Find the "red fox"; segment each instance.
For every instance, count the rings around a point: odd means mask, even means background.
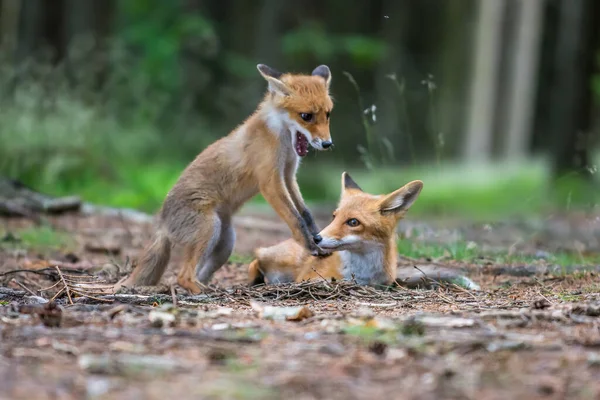
[[[316,279],[353,279],[360,285],[389,285],[396,280],[397,251],[396,242],[396,226],[420,194],[424,183],[420,181],[413,181],[388,195],[372,195],[364,192],[345,171],[342,175],[342,191],[340,203],[334,213],[332,222],[320,232],[316,239],[320,248],[333,253],[330,257],[324,258],[314,257],[291,239],[267,248],[260,248],[255,251],[256,258],[249,266],[249,284],[254,285],[264,283],[265,276],[269,282],[297,282]]]
[[[331,74],[328,66],[322,65],[314,69],[311,75],[299,75],[279,72],[260,63],[256,68],[268,83],[268,91],[255,113],[228,135],[210,145],[187,167],[166,197],[158,216],[157,231],[151,244],[145,249],[138,266],[128,278],[114,287],[115,292],[120,286],[156,285],[166,269],[173,244],[182,245],[184,253],[184,263],[176,279],[179,285],[195,294],[202,292],[199,283],[205,284],[228,259],[234,246],[235,236],[231,221],[232,216],[245,202],[260,192],[289,227],[295,240],[307,249],[308,254],[325,256],[312,237],[319,231],[302,198],[296,179],[296,172],[301,158],[307,155],[310,146],[318,150],[327,150],[333,145],[329,125],[333,103],[329,93]]]

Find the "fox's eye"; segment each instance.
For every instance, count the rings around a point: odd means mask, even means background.
[[[346,221],[347,226],[348,224],[351,227],[356,227],[361,224],[360,223],[356,218],[352,218]]]
[[[300,115],[303,120],[307,122],[310,122],[313,118],[313,114],[311,113],[301,113]]]
[[[330,117],[330,112],[327,112],[326,114],[326,118],[329,119]]]
[[[335,219],[336,215],[334,213],[332,216],[332,220]]]

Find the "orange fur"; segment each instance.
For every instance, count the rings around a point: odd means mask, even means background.
[[[249,267],[249,280],[252,285],[264,282],[265,276],[271,281],[287,282],[320,279],[356,279],[359,283],[370,284],[391,284],[396,278],[397,251],[396,246],[396,226],[419,195],[422,188],[422,181],[414,181],[387,195],[373,195],[363,192],[347,173],[342,174],[342,196],[331,223],[320,232],[322,239],[318,246],[334,252],[330,257],[324,258],[314,257],[291,239],[267,248],[260,248],[255,251],[256,258]]]
[[[183,246],[185,258],[177,283],[193,293],[200,293],[198,282],[207,283],[215,272],[226,262],[232,251],[235,235],[231,223],[232,215],[249,199],[260,192],[290,228],[293,238],[314,254],[323,253],[312,240],[318,229],[302,198],[295,177],[302,151],[307,150],[309,145],[321,151],[331,145],[329,117],[333,104],[328,92],[331,79],[330,70],[325,66],[318,66],[311,75],[282,74],[264,65],[258,65],[259,71],[269,84],[269,90],[256,112],[227,136],[218,140],[203,150],[184,171],[165,199],[158,217],[156,234],[152,244],[146,248],[140,264],[126,281],[115,286],[115,291],[121,286],[155,285],[160,279],[168,263],[171,246],[177,244]]]

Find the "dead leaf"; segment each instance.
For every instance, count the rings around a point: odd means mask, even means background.
[[[279,307],[266,305],[256,302],[251,302],[251,305],[254,311],[258,313],[261,318],[265,319],[276,320],[299,321],[313,316],[312,311],[305,306],[287,307]]]
[[[432,327],[456,328],[471,327],[476,325],[477,321],[473,319],[469,318],[456,317],[428,316],[422,316],[417,320],[424,325]]]

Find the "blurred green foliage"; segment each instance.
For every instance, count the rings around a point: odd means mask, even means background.
[[[323,63],[330,62],[338,57],[348,57],[356,65],[362,67],[373,67],[385,57],[387,50],[387,45],[380,39],[363,35],[338,35],[327,32],[324,28],[322,23],[316,22],[310,22],[288,32],[282,37],[282,50],[285,55],[297,60],[304,60],[309,57]]]
[[[136,64],[134,68],[142,74],[156,90],[183,92],[185,82],[183,78],[180,63],[180,57],[184,44],[193,46],[206,55],[213,55],[218,49],[218,38],[211,22],[199,13],[182,13],[180,5],[176,2],[169,2],[159,3],[147,0],[119,1],[119,14],[123,20],[118,36],[128,48],[133,50],[136,54]]]
[[[106,41],[84,35],[69,41],[64,59],[57,62],[43,50],[18,61],[7,51],[0,51],[0,174],[18,178],[40,190],[53,194],[81,194],[86,200],[104,204],[156,210],[186,164],[207,145],[230,131],[254,109],[266,87],[254,68],[257,62],[266,62],[281,70],[307,71],[324,62],[330,65],[334,74],[332,90],[336,103],[331,122],[336,151],[307,157],[298,176],[304,197],[311,202],[334,203],[339,196],[339,175],[347,168],[367,191],[384,193],[417,178],[426,182],[423,193],[412,214],[433,217],[450,213],[476,218],[497,215],[535,213],[558,204],[563,207],[597,202],[598,192],[567,178],[553,194],[548,191],[548,174],[543,164],[537,162],[477,169],[472,177],[467,167],[449,164],[452,154],[444,147],[459,142],[457,135],[441,124],[438,109],[443,96],[436,89],[455,82],[434,82],[434,73],[445,72],[439,59],[415,56],[410,63],[403,59],[397,42],[404,32],[398,25],[391,25],[381,32],[361,14],[363,8],[338,10],[344,3],[329,1],[325,11],[345,20],[308,18],[297,20],[283,17],[262,36],[258,33],[267,22],[248,14],[274,2],[246,5],[219,14],[220,5],[196,3],[194,10],[185,9],[186,2],[160,2],[148,0],[117,1],[113,35]],[[406,38],[406,45],[426,49],[432,41],[426,35]],[[431,12],[431,26],[437,26],[444,14]]]

